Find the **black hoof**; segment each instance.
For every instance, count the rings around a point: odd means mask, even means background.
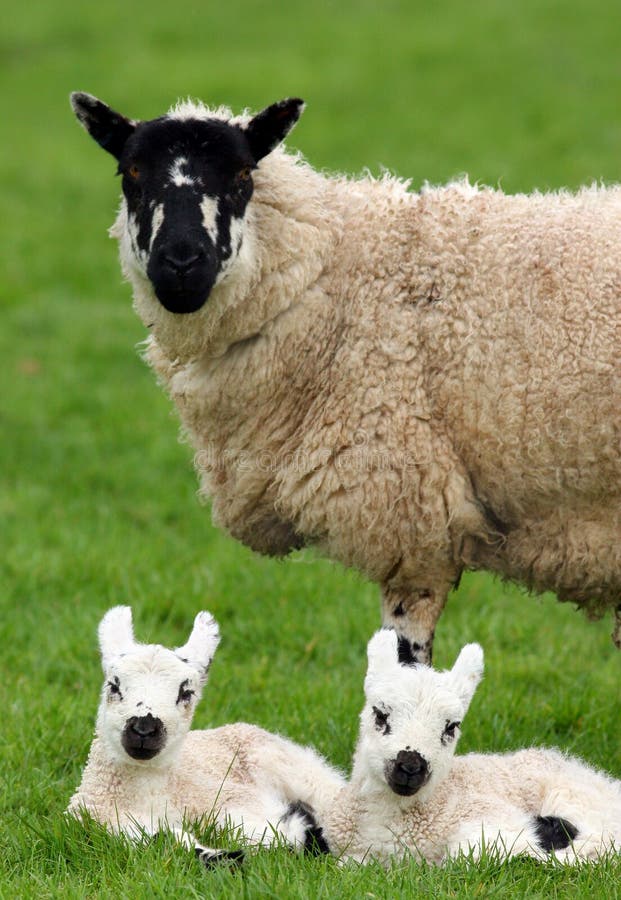
[[[219,851],[215,852],[196,847],[195,852],[198,859],[206,869],[212,869],[217,867],[226,866],[233,868],[239,867],[244,859],[244,851],[240,850],[226,851]]]
[[[578,830],[573,824],[566,820],[555,816],[537,816],[535,820],[535,827],[538,845],[548,854],[554,850],[566,849],[578,834]]]
[[[307,828],[305,835],[304,846],[304,853],[313,856],[325,855],[330,853],[330,848],[324,836],[322,828],[318,824]]]
[[[329,847],[323,833],[322,829],[317,822],[312,808],[307,804],[299,800],[289,804],[287,811],[283,819],[288,819],[294,816],[298,816],[302,821],[305,826],[303,850],[305,854],[314,855],[326,854],[330,852]]]

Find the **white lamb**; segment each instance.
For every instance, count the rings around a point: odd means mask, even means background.
[[[376,857],[385,861],[409,855],[435,863],[463,852],[479,856],[484,848],[494,847],[501,856],[525,854],[543,859],[553,852],[565,863],[594,858],[621,846],[621,782],[553,749],[530,748],[512,753],[454,755],[460,727],[483,671],[483,651],[478,644],[465,645],[451,671],[438,672],[424,665],[404,666],[398,662],[398,640],[395,632],[384,628],[373,637],[368,646],[368,672],[365,682],[366,698],[351,779],[326,808],[316,805],[317,817],[332,852],[360,861]]]
[[[136,840],[164,829],[172,831],[184,846],[193,847],[204,865],[242,859],[242,851],[220,851],[202,846],[185,828],[185,823],[207,816],[220,825],[231,825],[248,843],[269,845],[283,841],[298,850],[323,851],[327,849],[310,807],[318,800],[325,804],[344,783],[344,779],[314,751],[252,725],[240,723],[209,730],[189,731],[196,704],[200,698],[219,639],[218,625],[208,612],[198,613],[188,642],[177,650],[134,642],[130,607],[119,606],[109,610],[100,623],[99,636],[105,678],[94,738],[80,785],[70,801],[68,811],[79,816],[83,810],[113,830]]]

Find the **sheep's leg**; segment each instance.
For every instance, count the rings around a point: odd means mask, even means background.
[[[326,854],[330,852],[322,827],[318,823],[312,808],[300,800],[289,804],[285,813],[278,822],[278,829],[283,835],[289,844],[296,850],[302,849],[304,853],[312,855]]]
[[[193,850],[198,860],[207,868],[212,868],[222,865],[238,865],[244,860],[244,852],[241,850],[221,850],[214,848],[204,846],[190,833],[179,827],[170,828],[177,841],[188,850]]]
[[[251,803],[237,810],[227,805],[226,820],[229,825],[239,830],[242,836],[250,843],[263,846],[271,846],[283,843],[295,851],[315,855],[330,852],[321,828],[317,822],[311,807],[301,801],[289,803],[276,795],[262,798],[261,806],[253,811]]]
[[[423,663],[431,666],[434,634],[437,622],[446,603],[449,587],[427,587],[410,589],[395,588],[385,584],[382,589],[382,622],[385,627],[395,628],[399,638],[399,661],[405,664]]]

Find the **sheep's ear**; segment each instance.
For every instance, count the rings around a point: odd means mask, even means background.
[[[71,105],[76,116],[82,125],[98,144],[118,160],[128,139],[135,130],[136,123],[116,112],[104,103],[88,93],[78,92],[73,92],[70,96]]]
[[[133,650],[135,646],[132,623],[132,612],[130,606],[118,606],[109,610],[104,616],[99,625],[98,634],[103,666],[105,670],[111,658]]]
[[[483,675],[484,665],[483,648],[478,644],[472,643],[463,647],[451,671],[451,678],[454,688],[467,708]]]
[[[300,99],[294,98],[283,100],[268,107],[252,118],[245,128],[249,145],[254,158],[257,162],[274,149],[286,136],[297,122],[305,107],[305,103]]]
[[[212,615],[206,611],[202,611],[196,616],[191,634],[186,644],[174,651],[180,658],[197,668],[206,676],[208,670],[220,640],[219,627]]]
[[[374,674],[392,670],[398,663],[398,640],[396,632],[392,629],[388,628],[384,628],[375,633],[368,644],[367,650],[368,662],[368,674]]]

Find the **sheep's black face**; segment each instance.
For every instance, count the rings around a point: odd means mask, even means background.
[[[245,240],[245,213],[253,192],[252,172],[262,158],[280,143],[299,118],[305,104],[299,99],[283,100],[268,107],[248,121],[241,124],[210,116],[204,107],[194,105],[147,122],[135,122],[122,116],[89,94],[75,93],[70,96],[74,111],[82,124],[96,141],[118,160],[127,207],[126,248],[132,268],[148,278],[160,303],[171,313],[190,313],[202,308],[213,287],[230,275]]]
[[[139,760],[149,760],[156,756],[163,748],[166,738],[166,730],[161,719],[154,717],[150,713],[145,716],[133,716],[127,720],[121,738],[123,749],[133,758]]]
[[[386,780],[390,788],[397,794],[401,796],[411,796],[415,794],[428,782],[431,773],[428,762],[419,752],[405,749],[398,752],[395,758],[387,761],[384,769]]]
[[[215,283],[225,277],[241,248],[244,237],[244,215],[253,191],[252,172],[256,165],[242,129],[216,120],[178,120],[165,118],[138,125],[126,143],[119,160],[119,169],[128,209],[128,226],[134,254],[146,267],[146,273],[160,302],[171,313],[187,313],[195,311],[205,303]]]

